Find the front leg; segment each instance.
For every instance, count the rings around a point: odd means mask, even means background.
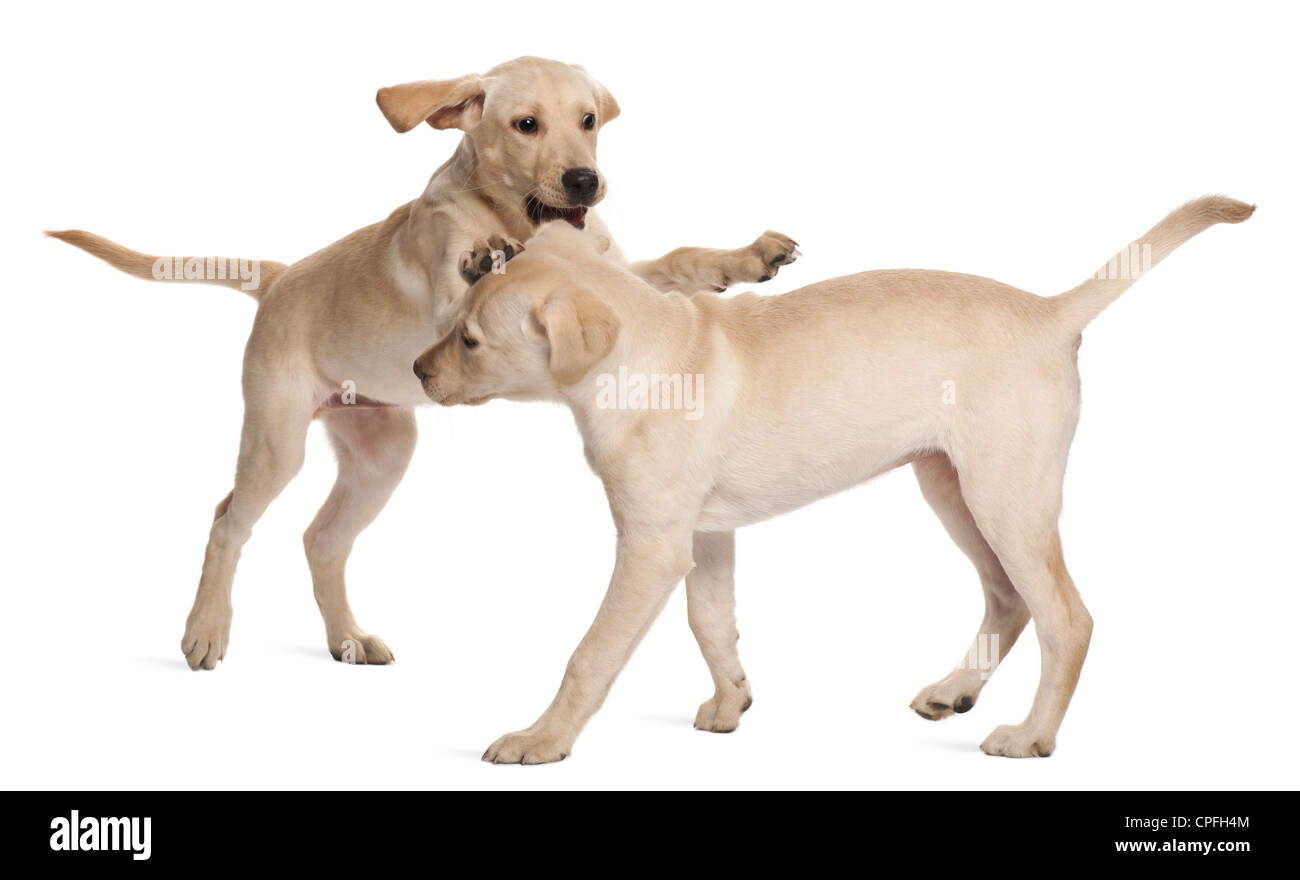
[[[567,757],[583,725],[602,704],[614,680],[677,584],[693,568],[691,526],[687,526],[620,535],[614,573],[598,614],[568,663],[563,681],[552,704],[530,728],[500,737],[483,755],[484,762],[533,764],[557,761]]]
[[[792,263],[800,256],[796,242],[784,235],[769,230],[747,247],[734,250],[724,250],[690,247],[679,248],[655,260],[632,263],[629,268],[653,287],[664,292],[675,291],[687,294],[699,292],[720,292],[737,283],[757,283],[769,280],[776,275],[780,267]]]

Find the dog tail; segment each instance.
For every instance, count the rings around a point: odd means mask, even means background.
[[[1256,207],[1221,195],[1197,198],[1175,210],[1141,237],[1113,257],[1089,279],[1071,290],[1051,299],[1058,304],[1063,322],[1073,335],[1079,333],[1099,314],[1112,303],[1138,279],[1181,245],[1202,231],[1219,223],[1238,223],[1250,218]]]
[[[158,257],[129,249],[103,237],[81,230],[47,231],[46,235],[74,245],[120,270],[135,277],[151,280],[217,284],[240,290],[257,299],[288,266],[279,262],[212,257]]]

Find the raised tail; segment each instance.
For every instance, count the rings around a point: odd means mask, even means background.
[[[239,290],[257,299],[288,266],[279,262],[216,257],[161,257],[134,251],[103,237],[81,230],[46,231],[46,235],[74,245],[132,276],[149,280],[218,284]]]
[[[1219,223],[1240,223],[1254,214],[1255,206],[1223,196],[1216,195],[1194,199],[1172,212],[1144,235],[1114,256],[1091,278],[1071,290],[1051,299],[1059,305],[1063,324],[1074,334],[1079,332],[1138,279],[1181,245],[1202,231]]]

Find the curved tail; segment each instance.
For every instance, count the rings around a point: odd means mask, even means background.
[[[131,250],[103,237],[81,230],[45,231],[46,235],[71,244],[103,260],[116,268],[133,276],[149,280],[217,284],[237,289],[257,299],[288,266],[278,262],[216,257],[159,257]]]
[[[1073,335],[1079,332],[1138,279],[1181,245],[1202,231],[1219,223],[1240,223],[1254,214],[1255,206],[1220,195],[1197,198],[1175,210],[1141,237],[1113,257],[1091,278],[1071,290],[1051,299],[1059,306],[1063,322]]]

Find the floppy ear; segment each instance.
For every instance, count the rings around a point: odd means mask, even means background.
[[[409,83],[379,89],[376,100],[385,117],[397,132],[407,132],[424,121],[436,129],[457,128],[468,131],[481,120],[484,97],[484,82],[478,74],[472,74],[451,80],[432,80]]]
[[[599,120],[602,125],[618,117],[621,112],[620,106],[609,91],[600,82],[595,82],[595,90]]]
[[[598,121],[600,125],[612,120],[620,115],[621,110],[617,102],[609,91],[580,65],[574,64],[570,66],[583,73],[589,81],[594,92],[597,108]]]
[[[613,311],[590,292],[581,287],[551,295],[534,313],[533,317],[545,332],[550,345],[550,371],[561,386],[573,385],[580,381],[594,365],[610,353],[614,345],[620,325]]]

